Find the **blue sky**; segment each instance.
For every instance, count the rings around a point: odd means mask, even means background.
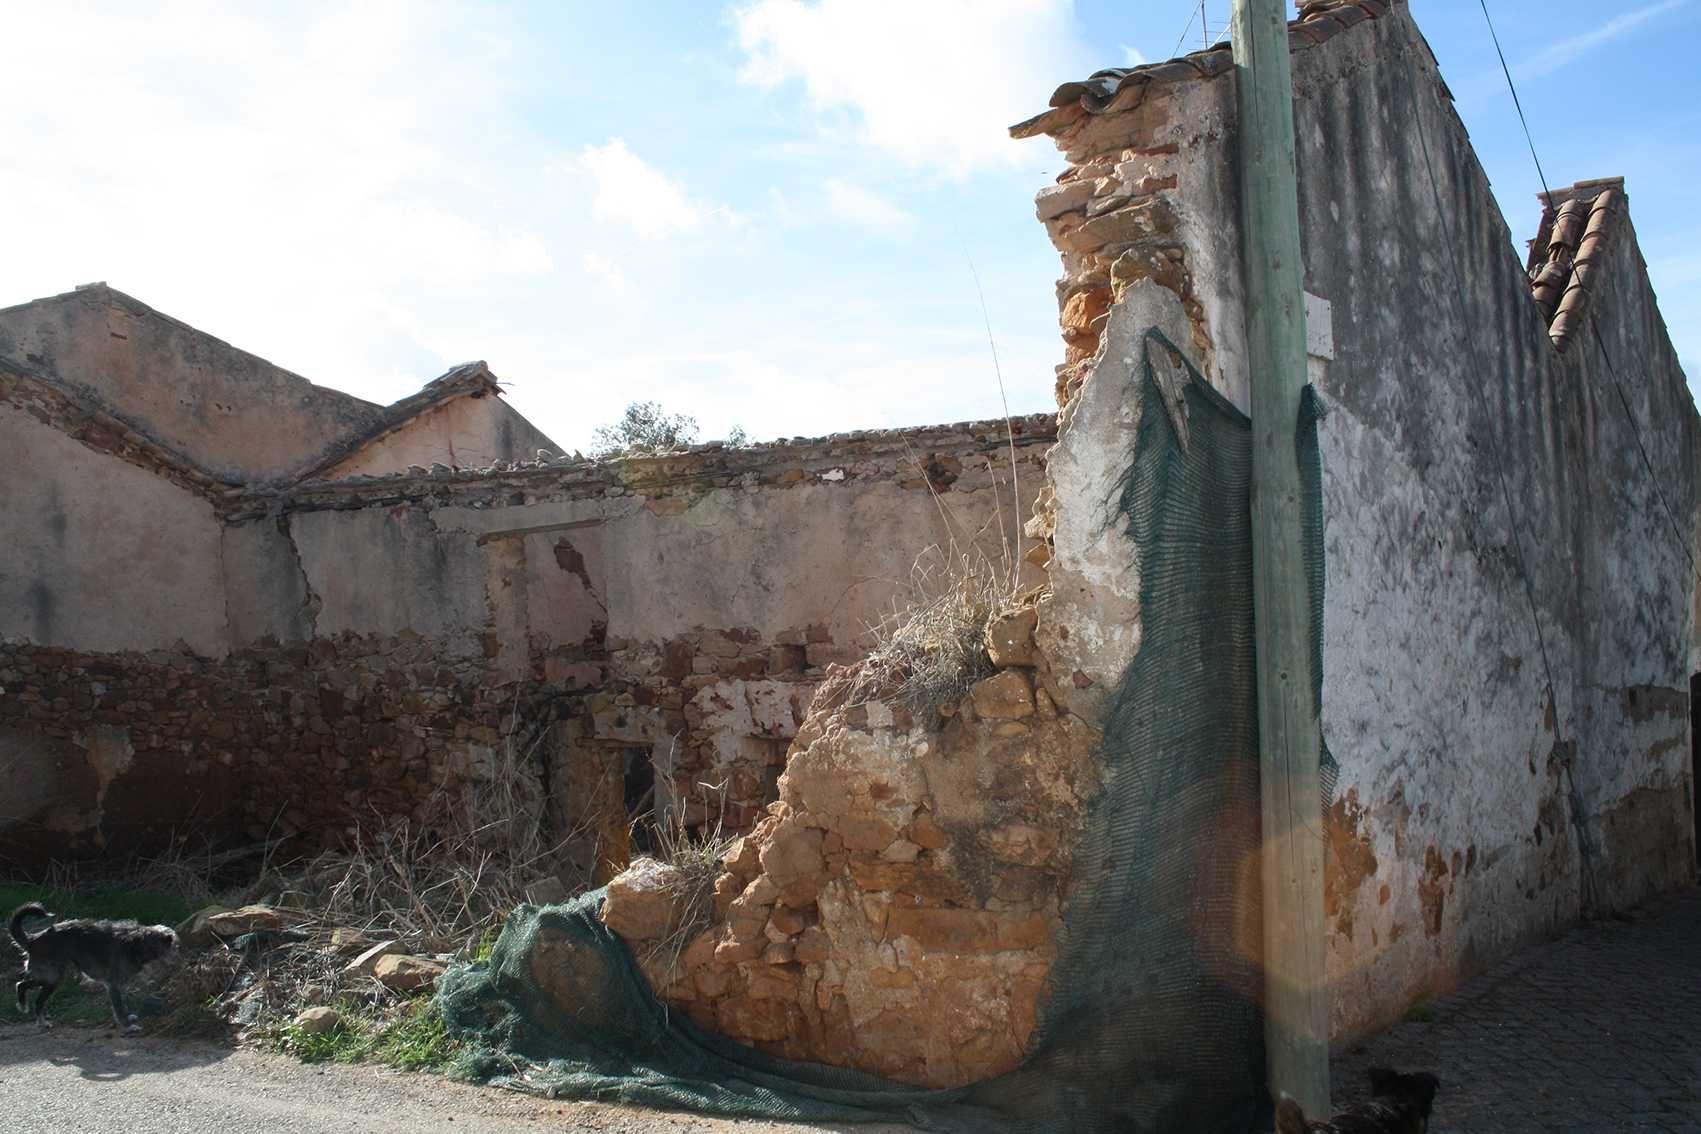
[[[463,359],[486,358],[522,411],[570,450],[639,398],[696,416],[710,437],[738,424],[758,438],[997,416],[1002,409],[975,280],[978,272],[1012,412],[1052,409],[1058,260],[1032,214],[1031,196],[1062,168],[1047,140],[1009,141],[1002,128],[1042,108],[1057,83],[1199,43],[1198,5],[1184,0],[675,0],[611,4],[565,1],[525,5],[311,4],[32,5],[8,15],[20,52],[0,93],[0,195],[9,235],[0,266],[0,306],[102,279],[168,313],[325,384],[388,403]],[[1686,54],[1701,43],[1701,0],[1638,0],[1610,9],[1571,0],[1490,0],[1551,184],[1621,173],[1668,325],[1691,374],[1701,375],[1701,220],[1688,200],[1701,177],[1701,83]],[[1475,1],[1430,2],[1416,8],[1518,242],[1534,234],[1538,182]],[[1213,31],[1227,23],[1228,0],[1205,7]]]

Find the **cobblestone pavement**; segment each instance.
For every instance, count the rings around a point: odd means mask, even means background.
[[[1435,1004],[1425,1020],[1409,1019],[1332,1062],[1336,1101],[1358,1100],[1366,1093],[1364,1069],[1376,1065],[1436,1072],[1442,1083],[1430,1129],[1435,1134],[1522,1134],[1540,1131],[1679,1131],[1701,1133],[1701,890],[1691,889],[1640,908],[1627,919],[1579,926],[1555,941],[1528,949]]]

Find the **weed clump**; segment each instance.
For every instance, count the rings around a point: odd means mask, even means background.
[[[671,930],[648,946],[642,959],[646,967],[670,973],[675,970],[683,954],[695,938],[715,922],[714,889],[717,878],[726,870],[721,862],[735,839],[724,834],[721,821],[695,829],[686,825],[684,807],[671,808],[652,828],[653,858],[672,869],[673,884],[670,896],[674,917]]]
[[[1018,598],[1007,571],[999,570],[984,557],[960,552],[953,554],[934,548],[917,560],[910,583],[910,597],[871,630],[876,643],[856,672],[846,704],[874,702],[901,703],[922,718],[961,701],[973,685],[995,672],[986,648],[986,631],[992,621],[1017,605]]]

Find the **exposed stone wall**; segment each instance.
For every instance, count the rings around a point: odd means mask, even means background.
[[[1064,947],[1075,852],[1101,779],[1100,732],[1110,697],[1141,643],[1139,558],[1109,514],[1138,429],[1141,399],[1126,370],[1102,362],[1134,357],[1144,329],[1156,325],[1178,342],[1186,340],[1189,312],[1176,294],[1146,279],[1131,281],[1103,328],[1098,357],[1064,408],[1030,527],[1047,580],[987,628],[984,659],[996,671],[935,712],[913,710],[902,692],[902,674],[871,660],[831,669],[786,757],[777,803],[727,855],[715,884],[715,922],[684,941],[679,930],[681,895],[691,891],[673,867],[643,860],[610,884],[603,919],[629,942],[658,995],[703,1025],[781,1056],[859,1068],[918,1085],[949,1086],[986,1080],[1020,1064],[1050,1001],[1053,968]],[[1229,895],[1223,905],[1240,909],[1244,897]]]
[[[1581,914],[1619,909],[1695,876],[1686,683],[1696,659],[1693,576],[1684,551],[1696,543],[1697,420],[1624,213],[1604,235],[1591,281],[1590,329],[1557,350],[1468,140],[1405,5],[1364,2],[1293,36],[1301,216],[1312,327],[1311,373],[1329,412],[1321,426],[1327,554],[1323,729],[1343,773],[1327,822],[1332,1028],[1343,1039],[1397,1017],[1415,997],[1434,993]],[[1052,483],[1029,533],[1054,540],[1051,597],[1040,626],[1071,623],[1059,603],[1105,610],[1094,645],[1045,642],[1090,677],[1128,656],[1136,562],[1097,535],[1096,517],[1074,507],[1127,460],[1116,433],[1073,428],[1089,417],[1113,421],[1124,405],[1114,388],[1138,380],[1136,343],[1115,328],[1159,326],[1228,398],[1247,406],[1233,82],[1216,52],[1152,69],[1091,110],[1069,103],[1018,129],[1050,131],[1072,167],[1038,197],[1039,214],[1062,255],[1061,442],[1048,461]],[[1628,423],[1613,385],[1622,382],[1636,425]],[[1090,715],[1091,686],[1072,707]]]
[[[182,650],[96,654],[18,643],[0,643],[0,751],[9,757],[8,782],[14,785],[0,820],[0,852],[18,861],[164,846],[172,840],[207,841],[293,839],[297,846],[338,842],[353,835],[355,825],[407,819],[423,830],[452,828],[445,810],[464,806],[466,786],[489,777],[502,744],[526,747],[536,714],[532,699],[484,684],[478,666],[445,662],[428,639],[408,635],[397,639],[355,638],[247,649],[216,660]]]
[[[627,936],[659,994],[701,1025],[783,1057],[855,1067],[916,1085],[947,1087],[977,1081],[1018,1065],[1043,1005],[1076,836],[1097,778],[1095,730],[1057,707],[1057,679],[1031,642],[1035,618],[1031,607],[995,625],[995,655],[1006,664],[957,703],[913,712],[897,689],[866,689],[867,667],[833,667],[787,758],[776,801],[751,833],[735,843],[715,884],[714,925],[679,943],[672,868],[644,864],[613,882],[604,913],[611,927]]]

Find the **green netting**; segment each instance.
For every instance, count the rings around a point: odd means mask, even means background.
[[[560,907],[519,907],[486,963],[452,970],[439,995],[451,1030],[468,1043],[472,1074],[554,1096],[637,1102],[728,1115],[816,1121],[899,1120],[942,1131],[1081,1132],[1246,1132],[1266,1119],[1260,968],[1259,801],[1249,502],[1251,455],[1249,422],[1210,387],[1160,333],[1145,335],[1140,420],[1130,466],[1108,510],[1107,538],[1131,538],[1139,552],[1143,642],[1112,697],[1101,754],[1105,785],[1090,807],[1048,1003],[1021,1069],[953,1092],[917,1090],[854,1072],[778,1060],[702,1031],[654,998],[625,945],[596,919],[600,890]],[[1317,626],[1321,626],[1322,542],[1315,398],[1307,395],[1296,438],[1307,483],[1307,525]],[[1184,423],[1179,429],[1152,365],[1183,376],[1168,392]]]

